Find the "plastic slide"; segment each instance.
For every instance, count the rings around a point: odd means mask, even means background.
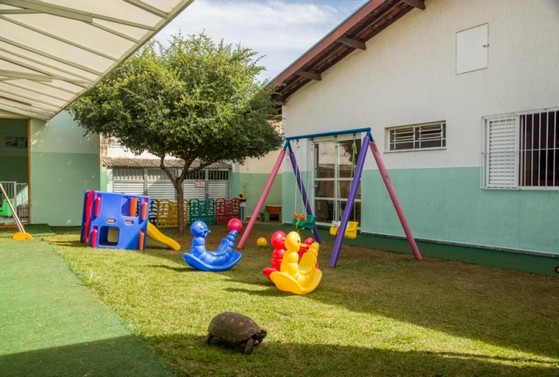
[[[180,245],[178,242],[167,236],[166,236],[160,231],[154,225],[148,222],[147,227],[147,236],[157,241],[162,243],[176,251],[180,251]]]

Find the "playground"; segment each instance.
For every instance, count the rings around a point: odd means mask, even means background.
[[[559,280],[554,276],[557,259],[522,255],[499,258],[499,253],[418,242],[424,260],[415,260],[406,240],[377,238],[364,235],[346,240],[336,268],[327,267],[336,239],[320,228],[322,242],[318,258],[323,274],[321,284],[309,295],[296,295],[278,290],[262,273],[262,268],[269,265],[272,251],[269,238],[276,230],[293,231],[293,226],[256,223],[246,243],[241,261],[229,270],[218,272],[199,271],[187,265],[182,256],[192,242],[192,234],[181,236],[169,228],[164,232],[182,246],[179,253],[148,237],[144,251],[132,251],[92,248],[80,242],[80,228],[52,228],[36,225],[25,227],[34,238],[22,241],[11,240],[12,229],[0,230],[0,274],[7,283],[1,286],[1,301],[9,310],[3,310],[2,345],[0,351],[0,368],[3,376],[106,376],[157,376],[188,375],[192,376],[291,375],[459,376],[470,375],[556,376],[559,364],[559,329],[556,325],[556,314],[559,310]],[[225,310],[237,311],[248,315],[269,332],[266,338],[250,357],[220,344],[211,347],[204,344],[209,322],[214,315]],[[228,233],[227,225],[215,225],[206,239],[207,249],[214,249]],[[258,247],[255,242],[260,236],[268,239],[267,247]],[[484,260],[486,265],[468,263]],[[302,237],[313,234],[308,231],[300,233]]]

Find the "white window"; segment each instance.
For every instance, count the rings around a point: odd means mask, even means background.
[[[314,144],[315,154],[315,172],[314,176],[315,198],[315,208],[316,222],[322,225],[328,224],[329,225],[334,221],[340,221],[345,208],[354,176],[356,163],[361,149],[361,140],[355,139],[351,140],[325,140],[319,141]],[[359,222],[361,210],[361,193],[359,184],[357,190],[355,200],[351,209],[349,220]]]
[[[488,49],[489,45],[488,40],[488,24],[485,24],[457,32],[456,35],[456,73],[459,74],[477,70],[483,69],[488,67]]]
[[[421,149],[443,148],[446,147],[446,124],[443,120],[436,122],[413,125],[387,128],[388,140],[388,151],[416,150]]]
[[[483,188],[559,188],[559,108],[483,117],[484,135],[484,161]]]

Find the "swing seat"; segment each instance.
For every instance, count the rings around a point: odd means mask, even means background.
[[[292,225],[296,226],[296,228],[303,228],[308,230],[312,230],[315,228],[316,216],[314,215],[308,215],[307,214],[306,219],[302,218],[297,218],[297,217],[292,220]]]
[[[355,221],[348,221],[346,229],[344,233],[344,237],[347,238],[353,239],[357,237],[357,231],[359,222]],[[337,235],[338,230],[339,226],[339,222],[333,222],[331,227],[329,231],[330,235],[335,236]]]
[[[348,222],[344,235],[344,237],[348,238],[353,239],[357,237],[358,222],[354,221],[348,221]]]
[[[329,230],[329,234],[332,236],[336,236],[339,226],[340,222],[336,221],[333,221]]]

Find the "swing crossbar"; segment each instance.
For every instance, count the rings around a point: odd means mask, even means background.
[[[372,128],[358,128],[356,129],[352,129],[340,131],[325,132],[319,133],[308,134],[293,136],[286,137],[285,140],[287,141],[303,139],[310,139],[323,137],[332,136],[351,134],[355,134],[363,132],[367,132],[367,134],[370,134]]]
[[[307,218],[310,216],[314,216],[310,205],[309,200],[303,181],[300,170],[297,164],[295,156],[293,153],[289,153],[289,157],[293,170],[295,174],[296,181],[304,204]],[[313,231],[314,238],[316,242],[321,243],[321,239],[320,234],[316,226],[315,222],[312,223],[312,227],[310,221],[307,226]]]

